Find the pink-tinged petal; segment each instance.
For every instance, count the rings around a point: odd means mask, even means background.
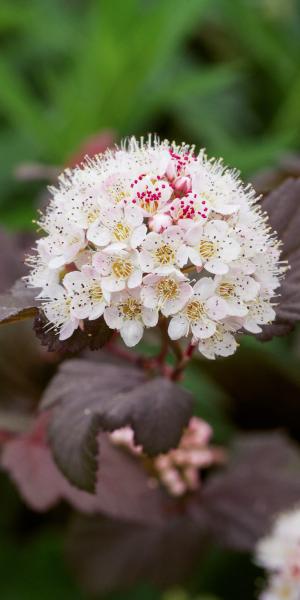
[[[154,288],[150,286],[145,286],[142,288],[141,295],[142,301],[145,307],[150,308],[154,308],[158,305],[157,304],[158,301],[156,292]]]
[[[193,335],[198,339],[206,339],[210,337],[215,333],[216,329],[216,325],[217,324],[212,321],[207,319],[199,320],[200,321],[191,324],[191,327]]]
[[[217,296],[212,296],[214,297],[209,298],[206,303],[207,312],[210,318],[214,319],[215,320],[220,320],[224,318],[227,314],[227,303],[221,298]]]
[[[132,274],[128,279],[127,284],[129,289],[138,287],[141,285],[142,281],[142,271],[137,269]]]
[[[110,229],[99,223],[98,224],[94,224],[89,227],[87,234],[87,239],[93,243],[98,246],[105,246],[110,243],[111,239],[111,233]]]
[[[183,240],[184,234],[184,232],[181,227],[175,225],[166,229],[162,235],[163,238],[166,243]]]
[[[111,261],[109,257],[105,253],[101,252],[98,252],[93,255],[92,263],[97,272],[104,276],[109,275],[111,267]]]
[[[224,263],[221,259],[215,258],[210,260],[205,263],[205,269],[210,272],[217,275],[221,275],[226,274],[229,270],[228,265]]]
[[[193,225],[189,231],[187,233],[185,238],[188,244],[192,245],[196,245],[200,240],[203,234],[203,225],[200,223],[196,223],[198,224]]]
[[[91,303],[87,301],[86,297],[85,295],[84,299],[76,296],[72,301],[71,308],[72,314],[78,319],[84,319],[89,318],[89,317],[91,313]]]
[[[157,325],[158,319],[158,311],[150,308],[143,307],[142,310],[142,317],[144,322],[147,327],[153,327]]]
[[[203,300],[205,300],[215,292],[216,287],[216,283],[213,278],[207,277],[203,277],[203,278],[196,282],[196,283],[193,288],[193,292]]]
[[[144,329],[143,325],[140,321],[132,320],[128,320],[121,326],[120,333],[122,338],[124,342],[128,347],[132,347],[138,344],[142,337]]]
[[[143,214],[140,208],[136,206],[127,206],[124,211],[126,223],[127,222],[130,226],[135,227],[139,227],[143,222]]]
[[[112,329],[120,329],[123,323],[123,319],[120,315],[118,308],[114,306],[105,309],[104,314],[104,319],[107,325]]]
[[[189,329],[189,322],[187,318],[183,315],[177,315],[171,319],[169,324],[168,331],[169,337],[173,340],[177,340],[188,335]]]
[[[147,229],[146,225],[143,224],[141,225],[135,229],[131,237],[131,247],[134,248],[139,247],[137,246],[141,245],[145,238],[147,233]]]

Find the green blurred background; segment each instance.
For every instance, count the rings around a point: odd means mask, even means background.
[[[31,222],[46,182],[20,179],[17,175],[29,162],[63,167],[88,137],[112,129],[118,139],[133,134],[139,136],[154,130],[161,136],[205,146],[210,155],[223,157],[226,163],[241,169],[244,179],[250,178],[258,171],[275,165],[284,155],[300,151],[300,2],[294,0],[0,0],[0,222],[12,229],[32,228]],[[37,516],[19,505],[18,493],[1,475],[1,496],[0,595],[3,600],[85,599],[62,563],[63,531],[59,523],[65,523],[65,508],[59,509],[54,516]],[[252,598],[255,575],[249,558],[216,551],[207,557],[205,564],[196,576],[196,596],[177,590],[164,597],[150,587],[139,587],[127,594],[115,595],[114,600],[213,600],[212,596],[200,596],[207,591],[227,600]],[[298,395],[300,388],[298,362],[299,348],[295,354],[291,341],[266,345],[261,352],[261,364],[274,362],[276,369],[290,377]],[[226,417],[219,413],[218,404],[210,401],[211,386],[202,377],[207,405],[202,411],[218,431],[227,427]],[[244,343],[245,365],[249,354],[258,352],[254,341]],[[190,376],[187,384],[200,394],[199,386]],[[241,579],[234,577],[240,569]]]

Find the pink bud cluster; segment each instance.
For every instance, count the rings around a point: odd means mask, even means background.
[[[154,481],[158,482],[173,496],[181,496],[190,491],[196,490],[200,486],[199,471],[200,470],[224,461],[224,453],[222,449],[211,446],[209,444],[212,433],[210,426],[204,421],[196,417],[192,417],[180,440],[178,447],[158,456],[151,461],[151,476],[155,478]],[[142,457],[143,453],[142,447],[134,444],[134,431],[128,426],[115,431],[110,434],[111,439],[114,444],[125,448],[135,455]]]

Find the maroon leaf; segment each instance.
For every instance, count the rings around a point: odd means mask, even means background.
[[[86,320],[84,323],[84,330],[79,329],[75,330],[71,337],[61,342],[58,336],[53,330],[48,327],[49,323],[42,311],[39,311],[34,320],[33,327],[37,336],[41,342],[43,346],[47,347],[48,351],[57,352],[69,355],[78,353],[87,348],[91,350],[97,350],[103,347],[113,335],[113,330],[108,327],[102,317],[93,321]]]
[[[112,430],[128,425],[133,426],[136,443],[141,444],[146,454],[152,455],[164,452],[177,445],[181,436],[183,429],[187,424],[191,415],[193,402],[192,395],[175,384],[162,378],[157,378],[147,381],[142,371],[131,367],[121,367],[111,364],[98,364],[83,360],[73,360],[65,363],[46,391],[42,404],[42,409],[57,404],[49,427],[49,437],[54,456],[58,465],[69,480],[80,488],[93,491],[95,487],[97,463],[97,450],[96,437],[99,429]]]
[[[164,587],[182,582],[191,571],[206,541],[200,524],[192,522],[186,517],[166,519],[163,523],[156,525],[139,524],[100,517],[96,518],[78,518],[74,521],[67,544],[67,554],[75,575],[85,590],[92,595],[102,594],[127,587],[139,581],[149,582],[155,585]]]
[[[28,289],[23,280],[18,280],[9,292],[0,295],[0,324],[13,322],[32,317],[37,313],[38,302],[36,298],[38,290],[34,290]]]
[[[279,187],[272,192],[263,200],[262,205],[263,209],[268,213],[270,224],[274,230],[276,230],[279,238],[283,243],[281,259],[288,261],[290,268],[286,274],[279,291],[280,293],[279,304],[276,309],[276,321],[272,324],[268,325],[263,328],[263,333],[258,336],[261,340],[268,340],[277,335],[283,335],[292,330],[296,322],[300,321],[300,238],[299,234],[300,228],[300,178],[296,179],[288,179]]]
[[[0,292],[6,292],[18,278],[26,274],[26,269],[24,264],[25,254],[29,249],[32,243],[33,236],[29,233],[17,233],[8,232],[1,228],[0,231],[0,251],[1,255],[0,268]]]
[[[245,436],[237,445],[231,462],[223,473],[211,478],[198,496],[198,504],[194,503],[194,516],[199,515],[201,521],[205,518],[208,527],[218,542],[239,550],[253,550],[254,546],[259,538],[266,534],[274,517],[280,512],[288,510],[300,501],[300,456],[299,451],[285,436],[278,433],[262,434]]]

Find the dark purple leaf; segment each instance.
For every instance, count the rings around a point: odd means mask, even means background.
[[[300,237],[299,233],[300,229],[300,178],[296,179],[288,179],[282,185],[266,196],[262,203],[262,208],[268,213],[270,224],[277,233],[279,238],[283,243],[281,259],[288,261],[290,268],[286,274],[279,291],[280,293],[279,304],[276,308],[277,319],[273,324],[265,326],[262,333],[258,337],[263,340],[268,340],[277,335],[283,335],[292,330],[296,322],[300,321]]]
[[[38,302],[36,299],[36,295],[38,294],[38,290],[27,289],[24,281],[18,280],[9,292],[0,295],[0,324],[9,323],[32,317],[37,313]]]
[[[84,589],[92,595],[96,595],[122,589],[141,581],[163,587],[177,584],[183,581],[193,568],[194,564],[205,544],[205,537],[199,523],[194,523],[186,517],[167,519],[159,525],[140,524],[99,517],[97,518],[78,518],[74,521],[67,544],[67,556],[72,567],[75,575]]]
[[[141,444],[146,454],[152,455],[164,452],[177,445],[183,430],[191,416],[193,401],[192,395],[175,384],[163,378],[146,379],[142,371],[132,367],[121,367],[111,364],[92,363],[85,360],[73,360],[65,363],[46,391],[42,404],[43,409],[56,404],[49,431],[49,437],[54,456],[58,465],[69,480],[79,487],[90,491],[94,490],[97,464],[97,448],[96,437],[99,429],[111,431],[129,424],[134,428],[136,444]]]
[[[0,228],[0,251],[1,255],[0,266],[0,292],[2,293],[7,291],[17,279],[26,274],[26,268],[24,264],[25,254],[28,253],[33,241],[33,237],[31,233],[27,232],[23,233],[13,233]]]
[[[205,518],[208,527],[218,543],[240,550],[252,550],[258,539],[265,535],[269,528],[272,521],[277,514],[291,508],[300,501],[300,452],[285,436],[278,433],[246,436],[236,445],[232,459],[224,472],[210,479],[198,496],[198,504],[194,503],[194,516],[199,515],[201,521]]]
[[[97,350],[103,347],[109,340],[112,336],[113,332],[106,324],[102,317],[93,321],[86,320],[84,323],[84,332],[80,329],[75,330],[71,337],[64,341],[60,341],[58,335],[51,328],[49,331],[49,323],[42,311],[39,311],[34,320],[33,327],[38,338],[43,346],[47,347],[48,351],[57,352],[70,355],[78,353],[87,348],[91,350]]]

